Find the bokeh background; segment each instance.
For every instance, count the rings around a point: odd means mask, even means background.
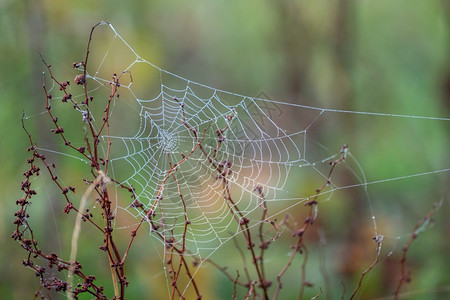
[[[70,71],[72,62],[83,60],[89,30],[100,20],[109,21],[141,55],[156,65],[194,81],[225,90],[251,96],[265,95],[273,99],[316,107],[450,118],[450,84],[450,2],[445,0],[351,1],[256,1],[114,1],[24,1],[2,0],[0,4],[0,148],[1,152],[0,261],[0,294],[2,299],[31,299],[39,285],[33,273],[20,264],[26,253],[10,239],[16,199],[20,198],[21,173],[25,170],[27,140],[20,123],[23,110],[38,111],[43,109],[42,74],[44,68],[38,53],[45,55],[56,70]],[[340,298],[342,291],[341,280],[351,291],[360,273],[372,262],[375,247],[368,237],[373,233],[372,214],[377,217],[380,232],[387,236],[384,258],[367,280],[361,298],[372,299],[391,295],[397,279],[401,249],[416,222],[428,212],[434,202],[443,199],[442,208],[436,213],[434,226],[421,234],[408,253],[412,280],[404,289],[406,299],[442,299],[450,295],[450,245],[448,237],[450,230],[448,197],[450,178],[449,171],[375,185],[369,188],[373,214],[366,200],[358,201],[362,191],[347,189],[325,203],[320,210],[321,223],[328,240],[321,262],[325,256],[330,270],[330,289],[323,298]],[[450,168],[449,121],[391,118],[335,113],[327,115],[314,129],[312,139],[334,154],[344,142],[350,145],[351,152],[359,161],[369,182]],[[129,279],[136,284],[130,290],[129,299],[166,299],[161,275],[147,271],[159,260],[152,258],[152,248],[145,240],[138,244]],[[56,223],[61,218],[44,203],[34,203],[35,227],[42,228],[42,244],[58,249],[70,237],[72,223],[58,226],[59,234],[46,233],[48,223]],[[207,287],[207,299],[230,299],[233,287],[219,274],[210,275],[206,271],[199,274]],[[49,139],[48,135],[40,130],[39,118],[31,118],[28,123],[39,139]],[[95,250],[79,255],[88,265],[99,265]],[[293,281],[284,297],[289,300],[298,290]],[[310,268],[310,279],[321,280],[316,268]],[[89,246],[89,238],[85,238],[80,247]],[[312,189],[318,186],[318,182],[308,182]],[[309,295],[317,294],[319,283]],[[62,295],[52,295],[57,300]]]

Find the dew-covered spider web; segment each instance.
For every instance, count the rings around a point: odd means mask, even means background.
[[[112,105],[110,134],[102,136],[102,141],[111,143],[109,176],[121,184],[134,189],[135,199],[124,196],[117,184],[116,212],[120,215],[131,215],[136,222],[116,224],[117,230],[131,228],[144,217],[148,222],[145,232],[163,244],[170,240],[176,243],[185,243],[186,251],[184,255],[191,255],[204,261],[242,232],[238,222],[244,218],[249,219],[251,228],[269,220],[295,219],[294,215],[315,194],[315,190],[328,180],[329,162],[345,155],[345,160],[321,194],[320,202],[332,203],[335,197],[341,200],[354,191],[360,196],[357,201],[365,210],[356,212],[366,215],[367,224],[371,229],[370,237],[388,235],[395,239],[408,234],[408,228],[392,232],[384,231],[385,227],[378,224],[377,200],[370,197],[372,186],[394,190],[392,182],[408,182],[412,185],[425,184],[448,177],[450,169],[448,158],[444,158],[436,165],[414,168],[412,161],[404,164],[409,167],[394,168],[382,178],[369,178],[365,164],[354,157],[351,140],[345,140],[345,131],[333,132],[333,124],[327,126],[327,121],[336,122],[343,116],[370,124],[385,123],[388,128],[393,121],[406,129],[412,123],[424,127],[431,123],[448,123],[450,118],[341,110],[306,106],[300,104],[272,100],[263,94],[253,97],[225,91],[192,81],[158,67],[135,51],[110,24],[104,23],[94,31],[87,71],[88,88],[91,92],[101,94],[110,92],[111,74],[116,73],[119,78],[120,87]],[[375,156],[384,142],[375,140],[366,147]],[[318,129],[325,126],[330,135],[320,134]],[[409,146],[404,144],[405,157],[409,156]],[[398,144],[402,145],[402,137],[398,136]],[[153,211],[150,221],[147,213]],[[403,189],[412,188],[405,183]],[[264,205],[268,208],[264,218]],[[267,234],[276,236],[275,230]],[[84,97],[81,92],[75,99]],[[163,240],[155,232],[162,233]],[[370,134],[369,125],[365,131]]]

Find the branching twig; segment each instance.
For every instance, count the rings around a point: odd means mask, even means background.
[[[353,299],[361,287],[363,281],[365,277],[375,266],[379,261],[382,245],[384,238],[382,235],[377,234],[373,239],[377,244],[376,256],[374,261],[373,262],[361,275],[357,285],[349,299]]]
[[[414,227],[413,231],[409,238],[408,242],[406,244],[402,249],[402,256],[400,260],[400,278],[397,285],[396,289],[394,293],[394,297],[396,300],[399,299],[401,287],[404,285],[402,284],[409,282],[410,280],[409,272],[406,271],[406,265],[405,265],[407,253],[412,243],[417,237],[422,228],[432,221],[432,217],[437,210],[442,204],[442,200],[438,203],[434,203],[433,208],[429,211],[425,217],[418,221]]]
[[[277,299],[282,286],[281,278],[284,275],[291,265],[297,252],[299,254],[303,246],[304,248],[303,241],[304,235],[310,226],[315,222],[316,213],[317,200],[320,194],[331,182],[331,177],[334,170],[336,166],[342,162],[346,157],[348,146],[344,145],[341,149],[341,155],[338,159],[329,162],[331,167],[328,173],[325,183],[315,191],[315,195],[310,200],[305,203],[305,206],[309,207],[308,215],[307,216],[302,227],[294,232],[292,236],[297,237],[297,242],[293,248],[290,258],[286,264],[277,275],[277,280],[278,284],[275,293],[274,299]],[[303,296],[303,287],[305,282],[302,279],[302,287],[300,291],[299,298],[300,300]]]

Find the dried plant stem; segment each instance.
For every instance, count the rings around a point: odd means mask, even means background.
[[[302,249],[304,256],[304,258],[301,267],[301,282],[300,291],[297,299],[299,300],[303,299],[304,290],[305,286],[311,286],[311,284],[310,283],[306,281],[306,266],[308,259],[308,252],[307,248],[303,243],[302,248]]]
[[[81,223],[87,200],[92,191],[100,184],[104,184],[109,181],[105,174],[100,170],[98,176],[89,186],[83,195],[81,199],[75,224],[74,229],[72,235],[71,245],[70,260],[70,265],[68,277],[69,289],[67,293],[68,299],[74,299],[74,295],[72,291],[74,289],[73,282],[74,277],[76,269],[76,260],[78,247],[78,243],[79,237],[81,230]],[[119,296],[119,291],[116,277],[112,269],[111,269],[113,285],[114,285],[115,297]],[[112,263],[110,260],[110,264]]]
[[[341,156],[337,159],[329,162],[330,166],[331,166],[329,171],[325,182],[315,191],[315,195],[309,201],[304,204],[305,206],[309,207],[308,215],[306,217],[302,227],[297,230],[294,230],[293,236],[297,237],[297,241],[294,247],[290,257],[288,261],[278,274],[277,279],[278,284],[275,292],[274,299],[277,299],[282,286],[281,278],[291,266],[296,254],[301,253],[305,246],[303,241],[304,239],[304,235],[308,228],[314,224],[316,217],[317,211],[318,199],[323,190],[331,183],[331,177],[336,166],[346,159],[348,149],[348,145],[343,145],[340,152]],[[307,252],[305,252],[305,256],[304,261],[302,265],[302,280],[301,287],[298,300],[302,298],[305,285],[309,285],[311,284],[305,281],[305,270],[306,266]]]
[[[413,230],[412,234],[411,234],[407,243],[402,250],[402,256],[400,260],[400,278],[396,289],[394,295],[395,300],[399,299],[400,295],[400,291],[403,284],[409,282],[410,278],[405,266],[406,258],[407,253],[412,243],[417,237],[418,234],[424,226],[425,226],[430,222],[433,215],[436,211],[442,204],[442,200],[438,203],[434,203],[433,208],[429,211],[427,215],[417,222]]]
[[[74,229],[72,235],[71,246],[70,259],[69,257],[70,265],[68,277],[69,289],[67,293],[68,299],[74,299],[74,295],[71,290],[74,289],[73,279],[76,268],[76,259],[78,247],[78,241],[81,230],[82,212],[84,210],[86,201],[89,195],[95,187],[92,183],[86,191],[82,197],[79,208],[80,213],[77,216],[75,223]]]
[[[318,299],[321,295],[323,292],[321,287],[320,290],[318,294],[312,298],[310,299],[313,300]]]
[[[382,245],[384,237],[381,235],[377,234],[373,239],[377,244],[377,250],[375,259],[371,265],[361,274],[359,281],[357,285],[349,299],[352,300],[361,287],[363,281],[365,277],[375,266],[379,261]]]

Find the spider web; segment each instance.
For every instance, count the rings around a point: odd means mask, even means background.
[[[139,130],[132,136],[108,136],[118,152],[126,154],[111,159],[115,172],[121,182],[136,189],[138,199],[149,209],[155,202],[162,221],[158,225],[163,226],[176,240],[180,240],[184,230],[185,216],[191,223],[188,229],[187,241],[192,247],[192,254],[203,256],[203,249],[208,256],[210,251],[219,247],[232,236],[239,233],[239,227],[230,213],[230,206],[224,198],[223,183],[219,176],[226,176],[230,185],[231,197],[246,218],[260,209],[261,199],[255,189],[262,186],[266,201],[291,201],[296,203],[303,199],[290,195],[284,190],[292,169],[311,165],[305,158],[305,138],[306,130],[295,132],[287,132],[275,123],[268,112],[261,108],[264,103],[252,98],[244,97],[235,104],[228,105],[222,101],[217,90],[211,90],[211,97],[201,99],[194,91],[193,83],[189,82],[183,90],[173,89],[161,84],[161,93],[154,99],[135,99],[141,107],[139,114]],[[168,176],[175,163],[187,156],[190,156],[176,167],[175,177]],[[143,217],[143,212],[137,211],[136,217]],[[203,148],[194,150],[199,144]],[[220,175],[218,168],[226,175]],[[130,174],[122,179],[122,174]],[[184,212],[183,200],[187,208]],[[223,129],[223,134],[217,135]],[[199,133],[195,137],[193,132]]]
[[[108,45],[96,58],[101,62],[97,68],[90,66],[89,77],[98,83],[100,88],[109,82],[108,77],[112,73],[108,66],[117,66],[117,57],[121,57],[122,65],[113,70],[123,77],[119,101],[127,103],[135,113],[125,118],[137,119],[133,134],[109,136],[114,150],[110,160],[117,180],[135,189],[138,200],[149,210],[152,206],[157,212],[157,225],[162,226],[167,234],[180,241],[183,233],[186,219],[190,221],[186,240],[192,254],[204,257],[240,232],[224,196],[222,180],[218,180],[217,166],[229,173],[228,178],[233,201],[245,217],[255,220],[260,219],[261,199],[256,190],[261,187],[266,203],[283,203],[273,217],[309,199],[311,192],[302,196],[297,193],[291,193],[287,187],[293,186],[298,177],[292,174],[299,171],[322,180],[326,180],[327,163],[339,155],[324,156],[308,155],[312,151],[319,151],[308,144],[309,130],[327,113],[339,113],[443,121],[450,121],[445,118],[326,109],[281,102],[259,97],[249,97],[217,89],[188,80],[154,65],[139,55],[117,32],[112,25],[105,23],[108,42],[94,36],[94,42]],[[400,179],[401,177],[367,182],[362,171],[355,160],[356,166],[352,171],[359,182],[340,186],[333,180],[325,192],[329,198],[333,191]],[[146,217],[142,210],[134,210],[130,204],[122,205],[119,200],[118,209],[123,209],[139,218]],[[294,127],[288,128],[289,124],[283,119],[288,109],[297,119]],[[449,172],[448,168],[439,170],[408,175],[404,177],[422,176],[430,173]],[[155,81],[153,90],[141,88],[144,80]],[[168,175],[175,164],[177,164],[175,175]],[[374,214],[371,210],[375,232],[377,231]],[[200,143],[203,149],[194,150]],[[222,130],[223,134],[218,136],[217,132]]]
[[[314,127],[330,114],[348,114],[360,117],[366,116],[412,120],[422,120],[448,122],[450,118],[353,111],[312,107],[272,100],[263,94],[256,97],[250,97],[213,88],[184,78],[156,66],[139,55],[117,32],[111,24],[102,23],[95,33],[92,42],[92,51],[87,71],[90,91],[97,92],[108,91],[111,74],[115,73],[120,76],[119,97],[114,100],[110,135],[102,138],[111,141],[111,176],[123,185],[133,187],[137,199],[143,206],[144,210],[136,208],[136,204],[117,193],[117,213],[124,212],[135,217],[136,222],[142,218],[148,219],[145,211],[151,209],[155,212],[148,233],[153,237],[155,225],[166,239],[182,243],[186,227],[185,241],[188,255],[206,259],[234,237],[242,233],[236,218],[248,217],[252,228],[266,220],[261,218],[263,201],[270,207],[268,219],[282,218],[288,211],[305,203],[314,195],[314,189],[326,181],[329,168],[328,162],[342,155],[339,150],[342,145],[336,143],[332,152],[311,138]],[[381,234],[377,227],[375,214],[367,192],[367,186],[399,180],[449,172],[450,167],[369,181],[359,163],[352,155],[350,144],[345,165],[354,178],[341,182],[333,179],[322,193],[322,201],[330,198],[335,191],[360,188],[364,190],[374,235]],[[226,200],[223,177],[227,178],[231,198],[242,215]],[[117,224],[117,228],[133,228],[134,224],[123,225]],[[299,187],[299,182],[315,182],[304,187]],[[287,121],[294,118],[295,122]]]
[[[226,174],[230,187],[231,197],[243,215],[250,219],[260,218],[261,204],[262,199],[255,189],[261,186],[265,201],[288,202],[295,205],[307,199],[290,193],[285,189],[293,169],[314,165],[306,159],[306,130],[323,111],[305,108],[313,119],[306,120],[302,130],[290,131],[284,129],[274,120],[282,111],[282,107],[267,105],[275,103],[265,99],[260,99],[232,94],[189,81],[155,66],[138,55],[109,24],[114,35],[104,56],[92,60],[102,61],[94,73],[88,68],[88,77],[98,83],[98,89],[108,83],[107,74],[115,73],[103,70],[112,64],[107,59],[117,56],[112,53],[120,48],[117,41],[135,56],[133,60],[116,74],[123,74],[125,84],[121,85],[120,98],[116,101],[112,117],[125,106],[135,114],[126,118],[138,119],[133,134],[103,136],[109,138],[113,146],[110,158],[115,179],[124,185],[133,187],[138,201],[144,205],[144,210],[153,209],[157,213],[153,221],[157,227],[163,228],[164,235],[180,242],[184,231],[186,219],[190,221],[187,232],[186,240],[190,254],[203,258],[240,232],[233,210],[224,198],[223,185],[218,168]],[[136,74],[140,74],[142,65],[151,76],[156,71],[159,82],[158,94],[151,98],[145,98],[136,94],[138,80]],[[141,209],[133,209],[133,203],[123,204],[119,199],[118,210],[126,210],[138,219],[147,217]],[[173,176],[168,174],[177,162],[177,169]],[[94,50],[97,36],[93,38]],[[325,180],[326,174],[319,173]],[[224,100],[229,95],[232,99]],[[124,57],[130,56],[121,52]],[[222,130],[224,134],[217,135]]]
[[[210,160],[227,172],[232,198],[245,217],[258,220],[261,212],[261,198],[255,190],[260,187],[267,203],[283,203],[275,216],[309,199],[311,192],[302,196],[287,189],[298,178],[292,174],[300,170],[319,179],[326,180],[327,162],[340,155],[337,150],[335,155],[318,157],[314,155],[308,156],[312,149],[308,143],[309,130],[326,113],[338,113],[446,121],[450,120],[446,118],[364,112],[319,108],[281,102],[263,98],[245,96],[213,88],[187,79],[157,67],[139,55],[117,32],[111,24],[105,23],[105,30],[98,36],[94,34],[92,60],[101,62],[96,66],[88,66],[88,77],[99,84],[94,90],[104,87],[112,73],[121,74],[120,98],[116,99],[113,117],[126,106],[127,113],[125,117],[134,126],[126,126],[127,135],[109,135],[112,145],[111,161],[116,180],[135,189],[137,198],[147,210],[152,207],[157,213],[156,224],[163,227],[165,232],[177,240],[181,240],[186,218],[189,222],[187,239],[191,254],[206,257],[240,231],[224,198],[222,181],[218,179],[218,172]],[[330,198],[333,191],[400,179],[401,177],[370,182],[365,181],[364,174],[358,166],[354,172],[359,182],[340,186],[333,180],[325,193]],[[139,219],[146,216],[142,210],[133,209],[133,204],[118,202],[118,209],[124,209]],[[284,120],[286,110],[292,110],[298,118],[295,127],[285,128],[290,125]],[[448,168],[439,170],[408,175],[404,177],[422,176],[430,173],[449,172]],[[168,175],[175,164],[177,169],[174,176]],[[201,143],[203,150],[193,151]],[[217,133],[221,129],[224,133],[219,137]],[[148,84],[152,88],[142,88]],[[372,213],[376,232],[375,218]],[[118,66],[117,57],[121,58]],[[124,131],[119,128],[116,132]]]

